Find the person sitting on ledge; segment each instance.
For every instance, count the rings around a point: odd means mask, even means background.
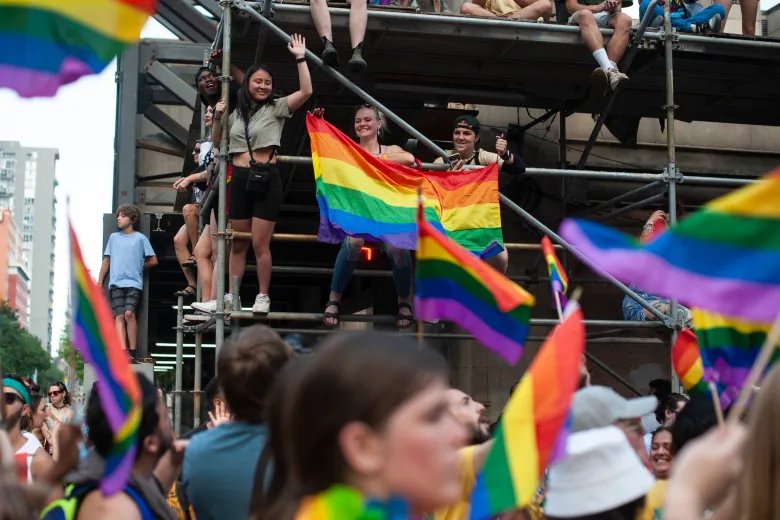
[[[466,15],[499,18],[504,18],[510,20],[517,20],[536,21],[541,18],[543,22],[549,18],[552,12],[552,6],[550,0],[468,0],[461,5],[460,13]]]
[[[722,20],[727,16],[723,6],[717,3],[704,7],[698,0],[670,0],[670,20],[673,28],[682,32],[707,34],[720,32]],[[650,23],[649,27],[661,27],[663,23],[663,1],[659,1],[653,9],[653,19]],[[644,17],[651,0],[640,0],[640,19]]]

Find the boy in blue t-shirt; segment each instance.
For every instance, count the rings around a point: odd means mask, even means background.
[[[109,293],[116,326],[124,347],[129,353],[131,360],[136,361],[137,337],[137,329],[136,312],[140,301],[143,288],[143,271],[158,264],[156,256],[147,237],[133,228],[140,219],[140,210],[134,205],[121,205],[116,212],[117,225],[120,231],[111,234],[107,243],[97,283],[102,286],[106,276],[109,272]]]

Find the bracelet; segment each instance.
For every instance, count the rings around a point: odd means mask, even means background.
[[[296,58],[296,63],[304,63],[306,61],[306,57]]]

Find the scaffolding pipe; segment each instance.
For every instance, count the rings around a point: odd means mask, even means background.
[[[181,435],[181,415],[182,369],[184,333],[182,325],[183,315],[183,296],[177,296],[177,316],[176,339],[176,356],[174,392],[174,432],[177,438]]]
[[[643,394],[616,372],[613,370],[605,363],[592,354],[586,351],[585,354],[588,360],[592,362],[625,387],[636,395],[640,396]]]
[[[625,206],[616,209],[596,218],[595,221],[604,221],[618,216],[638,208],[642,208],[648,205],[662,200],[666,197],[666,193],[659,193],[644,199],[630,203]]]
[[[220,145],[219,165],[218,211],[217,220],[217,275],[216,288],[216,341],[217,356],[224,342],[224,312],[225,276],[226,242],[225,232],[226,228],[226,177],[228,158],[229,117],[226,110],[220,122],[222,129]],[[221,101],[227,104],[229,100],[231,55],[232,11],[233,0],[221,0],[220,4],[223,9],[222,21],[223,25],[223,47],[221,85]],[[215,355],[215,374],[217,369]]]
[[[630,190],[608,200],[602,202],[584,211],[583,214],[588,213],[594,213],[607,208],[611,209],[619,202],[632,198],[632,197],[654,189],[662,185],[662,181],[656,181],[649,184],[641,186],[632,190]]]
[[[194,372],[193,405],[193,427],[195,428],[199,426],[201,421],[201,398],[202,376],[202,341],[203,333],[200,331],[195,331]]]
[[[613,106],[618,93],[617,91],[612,91],[609,96],[605,106],[602,110],[594,126],[584,149],[577,163],[577,168],[582,168],[586,162],[595,144],[597,138]],[[649,5],[645,14],[641,21],[634,38],[633,43],[629,49],[623,60],[624,71],[628,71],[647,27],[653,17],[653,10],[657,3],[657,0],[652,0]]]

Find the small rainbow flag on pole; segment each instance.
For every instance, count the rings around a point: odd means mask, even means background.
[[[673,298],[690,307],[695,307],[737,318],[762,323],[773,322],[780,305],[780,168],[759,181],[714,200],[645,244],[629,236],[604,226],[583,220],[565,220],[561,227],[561,234],[581,251],[583,259],[595,270],[609,273],[620,280],[640,287],[662,297]]]
[[[382,241],[399,248],[413,250],[417,242],[416,210],[418,189],[422,187],[427,219],[466,249],[478,255],[494,250],[495,245],[504,246],[500,215],[497,164],[475,170],[453,172],[449,171],[423,171],[378,158],[359,147],[354,141],[323,119],[309,114],[307,118],[320,219],[318,239],[323,242],[338,243],[347,235]]]
[[[409,520],[408,504],[399,499],[392,499],[386,503],[366,501],[357,490],[343,485],[333,485],[328,489],[316,495],[304,498],[298,511],[295,516],[295,520]]]
[[[696,336],[690,329],[683,329],[678,335],[676,340],[672,348],[672,361],[673,367],[685,391],[691,394],[700,394],[704,395],[708,392],[707,385],[703,379],[704,371],[702,360]]]
[[[516,363],[522,354],[524,342],[529,330],[530,310],[535,301],[533,296],[480,259],[461,247],[424,219],[422,203],[418,209],[418,234],[415,295],[415,310],[420,320],[442,319],[454,322],[472,334],[477,340],[503,357],[511,364]]]
[[[546,468],[549,464],[565,455],[568,418],[573,396],[579,384],[581,363],[584,354],[585,336],[582,313],[576,301],[572,301],[567,307],[562,322],[555,328],[542,346],[507,404],[494,438],[494,444],[478,477],[471,499],[470,520],[485,520],[506,511],[525,507],[531,504]]]
[[[103,409],[114,435],[114,444],[107,458],[101,489],[107,496],[123,489],[133,467],[137,445],[137,433],[141,418],[141,392],[137,377],[130,366],[116,330],[113,318],[102,288],[94,283],[85,265],[78,240],[72,225],[69,223],[71,255],[71,291],[72,305],[71,341],[86,362],[92,366],[95,372],[98,391]]]
[[[562,316],[562,308],[566,306],[566,295],[568,288],[568,278],[555,252],[552,242],[547,236],[542,236],[541,243],[542,251],[546,262],[549,276],[550,276],[554,299],[559,318]]]
[[[60,86],[74,81],[82,76],[101,72],[124,47],[136,42],[148,17],[155,12],[156,0],[0,0],[0,47],[3,51],[0,61],[0,87],[12,87],[21,97],[52,97]]]

